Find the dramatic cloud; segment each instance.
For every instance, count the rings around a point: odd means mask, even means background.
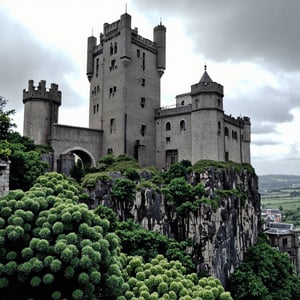
[[[1,21],[0,32],[1,43],[0,54],[0,64],[1,68],[0,77],[0,94],[9,100],[9,105],[17,110],[23,110],[22,95],[22,90],[28,86],[28,79],[34,79],[36,86],[40,80],[47,80],[47,88],[53,82],[58,84],[63,93],[63,105],[67,106],[79,104],[81,102],[76,93],[72,88],[66,79],[66,76],[78,71],[76,67],[66,54],[48,45],[42,45],[33,35],[30,31],[21,25],[9,15],[8,11],[0,7],[0,17]]]
[[[154,13],[163,17],[166,15],[179,18],[185,23],[186,32],[195,42],[195,50],[204,54],[207,59],[218,61],[230,60],[236,62],[249,60],[275,66],[280,69],[286,69],[295,70],[300,67],[300,58],[298,54],[298,49],[300,48],[299,29],[299,20],[300,2],[297,0],[290,0],[287,2],[279,0],[255,0],[251,1],[229,0],[225,2],[215,1],[206,1],[202,0],[196,1],[166,0],[162,1],[156,0],[151,1],[141,0],[135,0],[135,5],[150,15]]]

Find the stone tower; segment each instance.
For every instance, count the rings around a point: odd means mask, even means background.
[[[160,106],[160,79],[165,69],[165,40],[166,28],[161,24],[155,27],[153,31],[153,41],[138,35],[138,28],[131,29],[131,16],[126,13],[121,16],[119,20],[111,24],[105,23],[98,45],[96,38],[92,36],[88,38],[87,60],[87,75],[90,85],[89,127],[103,130],[103,154],[127,154],[133,156],[143,165],[153,165],[156,160],[156,128],[154,118],[155,112]]]
[[[217,83],[212,81],[206,70],[206,65],[203,75],[198,83],[191,86],[192,108],[191,119],[192,125],[192,164],[199,160],[206,159],[221,161],[227,160],[224,149],[224,122],[223,99],[224,94],[223,91],[223,86]]]
[[[33,140],[35,144],[40,145],[50,145],[50,141],[52,133],[53,124],[58,122],[58,111],[61,104],[61,91],[58,90],[58,85],[53,83],[51,85],[50,89],[46,89],[46,81],[41,80],[36,88],[34,85],[34,81],[29,79],[28,90],[24,89],[23,92],[24,114],[24,122],[23,135],[29,137]]]

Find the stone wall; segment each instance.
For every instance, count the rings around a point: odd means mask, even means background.
[[[219,206],[215,211],[208,204],[201,204],[197,211],[194,211],[182,216],[177,214],[174,205],[165,201],[164,196],[148,189],[137,192],[133,207],[126,208],[110,198],[110,190],[111,186],[99,181],[96,188],[89,191],[91,204],[96,206],[102,204],[111,207],[122,217],[131,215],[137,223],[150,230],[154,230],[179,241],[189,238],[193,241],[193,246],[186,251],[192,256],[198,271],[207,271],[213,276],[219,278],[224,285],[228,276],[243,259],[245,250],[256,241],[260,227],[260,196],[258,192],[258,183],[257,176],[249,173],[246,169],[239,172],[233,169],[216,170],[210,167],[202,174],[193,174],[189,180],[193,184],[201,182],[205,188],[207,197],[215,197],[217,190],[224,190],[228,192],[218,196]],[[237,191],[244,192],[245,197],[241,199],[231,191]],[[117,178],[121,174],[114,174]]]
[[[0,197],[3,196],[5,196],[9,191],[9,182],[10,166],[10,162],[8,159],[4,159],[0,158]]]

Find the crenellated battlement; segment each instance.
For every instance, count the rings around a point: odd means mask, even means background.
[[[50,88],[46,88],[46,82],[45,80],[41,80],[38,85],[39,86],[34,86],[34,81],[29,79],[28,84],[28,90],[24,89],[23,92],[23,103],[25,103],[28,101],[43,101],[47,100],[52,101],[59,105],[61,105],[61,95],[62,97],[61,91],[58,90],[58,85],[54,83],[51,83],[51,87]]]
[[[223,87],[222,85],[215,82],[200,82],[191,86],[191,95],[195,95],[203,93],[216,93],[223,97],[224,96],[224,92]]]

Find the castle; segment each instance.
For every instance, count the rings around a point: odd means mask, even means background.
[[[131,16],[125,12],[116,22],[111,24],[105,23],[98,45],[96,37],[92,36],[88,38],[87,53],[87,76],[90,83],[89,128],[76,127],[57,124],[59,107],[61,103],[61,93],[55,83],[47,90],[45,81],[41,81],[37,88],[30,79],[28,89],[23,91],[24,113],[24,135],[33,139],[36,144],[50,145],[54,150],[53,157],[49,161],[54,170],[67,172],[74,161],[73,154],[77,154],[85,164],[96,167],[99,157],[108,154],[126,154],[136,158],[142,166],[156,166],[160,168],[167,168],[173,163],[185,159],[195,162],[204,159],[250,163],[250,144],[251,126],[249,117],[235,118],[224,113],[223,106],[223,86],[213,81],[208,74],[205,66],[204,72],[199,82],[192,85],[189,92],[176,96],[176,105],[171,108],[162,108],[160,100],[160,79],[166,67],[166,28],[161,23],[153,29],[153,41],[140,36],[137,28],[131,29]]]

